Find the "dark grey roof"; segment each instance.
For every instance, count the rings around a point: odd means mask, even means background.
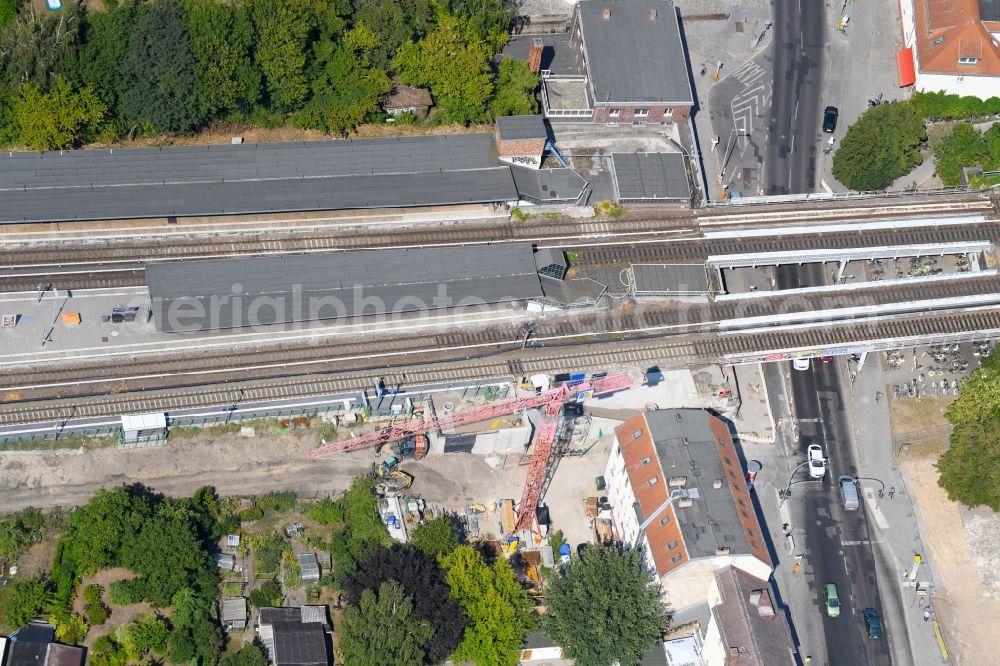
[[[679,153],[614,153],[612,157],[612,167],[614,182],[615,196],[620,201],[635,201],[686,200],[690,197],[690,192],[687,171],[683,156]]]
[[[326,666],[329,662],[326,634],[321,624],[315,623],[282,622],[273,622],[274,666]]]
[[[690,559],[715,556],[717,548],[728,547],[731,554],[750,554],[751,550],[742,526],[710,423],[711,414],[701,409],[668,409],[648,412],[644,415],[666,478],[687,477],[686,489],[693,500],[692,506],[676,508],[675,512]],[[712,487],[715,480],[722,480],[722,487],[716,490]]]
[[[558,647],[558,644],[545,633],[542,631],[535,631],[530,633],[525,637],[523,649],[530,650],[534,650],[547,648]]]
[[[54,641],[55,626],[51,624],[42,622],[30,622],[20,628],[10,636],[12,641],[16,641],[42,643],[48,643]]]
[[[493,304],[539,297],[542,293],[530,243],[416,248],[221,259],[156,262],[146,264],[146,273],[157,330],[173,332],[206,330],[384,314],[396,314],[469,305]]]
[[[81,647],[64,645],[56,643],[48,643],[45,661],[45,666],[83,666],[85,659],[86,651]]]
[[[720,595],[719,603],[712,608],[722,639],[722,645],[738,649],[737,659],[733,663],[737,666],[793,666],[798,663],[795,657],[796,649],[786,614],[776,605],[774,592],[768,582],[758,579],[735,567],[730,566],[714,574]],[[770,608],[773,614],[763,616],[758,609],[759,605]]]
[[[516,166],[511,166],[510,170],[513,175],[519,198],[539,204],[566,203],[576,203],[587,187],[587,181],[571,168],[538,169]]]
[[[996,22],[1000,21],[1000,0],[979,0],[980,18],[983,21],[989,21]]]
[[[705,264],[633,264],[631,268],[633,277],[633,287],[636,294],[680,295],[703,294],[709,294],[709,288]]]
[[[11,153],[0,157],[0,222],[22,222],[255,213],[498,202],[517,199],[509,169],[498,165],[491,134],[459,134],[436,136],[255,145],[222,145],[151,149],[85,150],[42,153]]]
[[[302,612],[300,607],[265,607],[260,609],[258,621],[260,625],[272,624],[276,622],[300,622],[301,618]]]
[[[639,666],[668,666],[667,661],[666,653],[663,642],[658,640],[653,646],[642,654],[639,664]]]
[[[552,248],[540,248],[534,254],[535,265],[538,271],[544,274],[548,274],[552,277],[558,277],[554,274],[557,272],[560,279],[564,274],[568,266],[564,251]]]
[[[542,115],[521,115],[519,116],[501,116],[496,119],[496,126],[501,140],[540,139],[548,138]]]
[[[693,96],[688,73],[685,51],[681,40],[675,6],[662,0],[579,0],[577,7],[582,28],[586,62],[596,103],[658,102],[681,105],[693,105]],[[604,8],[611,9],[611,18],[603,19]],[[656,11],[655,20],[650,19],[650,11]]]
[[[45,662],[45,657],[49,643],[20,640],[10,642],[5,666],[43,666]]]

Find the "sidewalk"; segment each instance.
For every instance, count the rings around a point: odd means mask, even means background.
[[[918,597],[914,587],[903,581],[904,573],[912,569],[915,554],[923,558],[916,580],[933,591],[935,583],[933,566],[919,532],[919,522],[914,501],[904,476],[896,465],[888,397],[876,405],[875,396],[877,391],[885,392],[885,380],[878,354],[870,354],[862,370],[857,376],[853,386],[843,386],[843,393],[851,423],[852,440],[855,446],[861,486],[869,519],[869,529],[876,546],[896,563],[896,580],[879,580],[879,587],[890,593],[897,592],[890,585],[901,586],[902,608],[914,661],[917,666],[944,663],[934,631],[934,624],[923,619],[924,607],[931,602],[928,597]],[[880,483],[867,479],[879,479],[885,484],[885,496],[879,501],[877,493]],[[890,617],[887,621],[887,634],[892,641],[893,632]],[[841,375],[847,377],[845,368]]]

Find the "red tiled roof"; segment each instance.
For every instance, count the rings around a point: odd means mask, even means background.
[[[996,44],[986,27],[980,19],[978,0],[912,0],[914,9],[914,19],[918,68],[920,72],[962,75],[1000,76],[1000,45]],[[960,64],[958,58],[976,58],[975,64]]]

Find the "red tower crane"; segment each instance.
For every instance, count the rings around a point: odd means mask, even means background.
[[[572,387],[565,384],[533,396],[512,398],[473,409],[438,417],[434,416],[411,419],[401,424],[394,424],[370,434],[331,443],[308,452],[308,458],[378,446],[430,431],[436,431],[470,423],[487,420],[526,409],[544,407],[542,417],[533,441],[528,475],[519,505],[516,529],[527,529],[531,527],[539,503],[561,412],[565,403],[583,394],[603,395],[631,388],[633,382],[628,374],[621,374],[594,379]]]

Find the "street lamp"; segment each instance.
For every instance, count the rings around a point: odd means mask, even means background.
[[[736,140],[740,137],[748,137],[749,133],[744,129],[738,129],[734,128],[731,132],[730,137],[721,167],[720,178],[725,178],[726,169],[736,143]]]

